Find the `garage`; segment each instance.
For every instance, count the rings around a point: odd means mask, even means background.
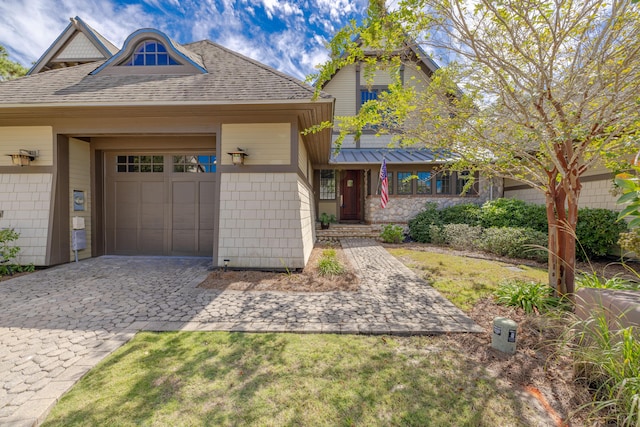
[[[168,152],[138,151],[134,152],[110,152],[105,154],[105,221],[106,253],[116,255],[204,256],[211,256],[213,252],[215,220],[216,157],[214,153],[205,151],[184,153]]]

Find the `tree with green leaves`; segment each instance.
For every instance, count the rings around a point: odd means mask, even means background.
[[[637,149],[640,130],[640,17],[638,6],[628,0],[401,0],[388,10],[382,0],[372,0],[367,17],[360,26],[353,23],[339,32],[331,42],[332,57],[314,77],[319,91],[338,69],[353,63],[363,63],[365,69],[386,70],[396,79],[387,92],[362,106],[357,116],[336,118],[341,136],[358,135],[367,125],[375,125],[379,133],[391,132],[399,145],[417,144],[449,158],[453,170],[476,169],[488,176],[511,178],[544,193],[549,227],[549,283],[561,295],[574,293],[576,243],[575,238],[582,175],[602,162],[630,158],[626,155]],[[418,85],[401,81],[399,68],[416,66],[415,56],[425,51],[448,57],[450,62],[432,74],[427,88],[418,90]]]
[[[8,54],[5,48],[0,44],[0,81],[14,79],[25,75],[28,70],[20,64],[16,62],[12,61],[8,58]]]

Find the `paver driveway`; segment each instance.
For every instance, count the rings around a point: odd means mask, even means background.
[[[351,239],[341,242],[361,279],[360,291],[354,292],[302,293],[217,291],[195,288],[208,274],[209,258],[102,257],[56,267],[0,283],[0,425],[30,426],[39,423],[63,393],[93,366],[141,330],[216,330],[239,331],[426,334],[448,332],[481,332],[481,328],[372,240]]]

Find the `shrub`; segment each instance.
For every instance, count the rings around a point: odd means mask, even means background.
[[[481,238],[478,242],[479,249],[496,254],[516,258],[523,258],[544,261],[547,257],[547,253],[545,249],[548,241],[548,237],[546,233],[526,228],[491,227],[485,230]]]
[[[640,256],[640,229],[636,229],[628,232],[621,233],[618,242],[618,244],[624,251],[633,252],[638,256]]]
[[[467,224],[472,226],[476,226],[480,224],[480,220],[481,210],[480,206],[470,203],[443,208],[440,212],[441,221],[445,224]]]
[[[546,233],[548,229],[548,223],[546,215],[546,209],[544,205],[538,205],[525,202],[517,199],[509,199],[501,198],[495,200],[486,202],[481,208],[480,213],[480,223],[484,228],[497,227],[509,227],[528,228]]]
[[[401,243],[404,238],[404,232],[403,227],[396,225],[388,224],[384,226],[380,236],[385,243]]]
[[[482,228],[478,226],[473,226],[466,224],[445,224],[442,228],[442,233],[445,243],[457,249],[473,249],[477,248],[477,241],[480,240],[483,232]]]
[[[607,279],[605,279],[599,276],[595,272],[589,274],[585,273],[575,279],[577,287],[608,289],[621,290],[640,290],[640,283],[635,283],[617,276]]]
[[[615,243],[619,240],[620,234],[626,230],[626,224],[623,222],[617,222],[617,213],[606,209],[598,209],[584,208],[579,210],[576,231],[576,238],[579,245],[576,249],[576,256],[583,260],[606,255]]]
[[[423,243],[431,243],[431,237],[430,230],[432,225],[438,225],[442,224],[440,213],[437,209],[437,204],[433,202],[430,202],[425,204],[425,209],[410,220],[408,224],[409,228],[409,236],[415,241]]]
[[[569,329],[567,340],[573,341],[572,331],[578,331],[577,338],[578,345],[574,346],[572,353],[575,365],[576,377],[586,380],[594,391],[593,408],[593,415],[603,417],[606,425],[627,426],[640,426],[640,332],[632,327],[623,328],[618,320],[608,321],[604,308],[593,312],[587,320],[577,322]]]
[[[429,226],[429,234],[431,241],[431,243],[439,245],[446,245],[447,241],[446,236],[443,225],[434,225]]]
[[[344,267],[338,259],[335,249],[324,249],[322,255],[317,266],[319,274],[323,276],[336,275],[342,274],[344,271]]]
[[[500,284],[494,295],[498,304],[522,308],[527,313],[546,311],[559,305],[560,299],[553,297],[553,289],[546,284],[525,281],[516,279],[504,282]]]
[[[16,246],[14,242],[19,238],[19,234],[13,229],[0,229],[0,276],[10,274],[12,270],[16,270],[15,266],[13,262],[19,253],[20,251],[20,247]]]

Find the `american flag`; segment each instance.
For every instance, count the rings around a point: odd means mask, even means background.
[[[386,159],[383,158],[382,165],[380,170],[381,190],[381,206],[384,210],[387,204],[389,199],[388,192],[388,179],[386,163]]]

